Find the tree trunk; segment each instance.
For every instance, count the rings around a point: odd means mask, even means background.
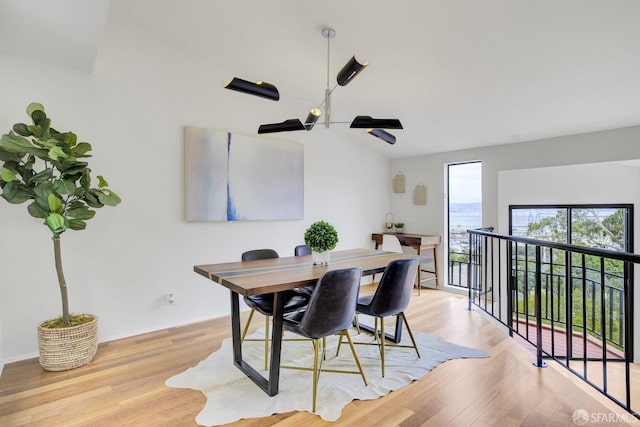
[[[60,237],[59,235],[54,235],[52,239],[54,243],[55,265],[60,289],[62,302],[63,320],[65,326],[69,326],[69,312],[67,290],[66,282],[64,276],[62,264],[61,260]]]

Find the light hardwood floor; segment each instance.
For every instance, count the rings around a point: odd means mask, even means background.
[[[443,291],[423,290],[421,296],[414,295],[407,313],[412,329],[440,336],[454,343],[489,350],[491,358],[448,361],[415,382],[380,399],[369,401],[354,401],[343,410],[342,416],[336,423],[327,423],[315,415],[305,412],[295,412],[258,419],[241,420],[232,426],[466,426],[575,426],[572,417],[575,410],[584,409],[590,414],[617,415],[635,425],[640,425],[633,417],[601,395],[553,366],[542,370],[531,365],[532,355],[508,337],[477,310],[468,312],[464,298]],[[7,364],[0,379],[0,426],[192,426],[196,415],[204,405],[205,399],[199,391],[169,388],[163,384],[166,379],[196,364],[220,346],[222,339],[230,335],[230,320],[225,318],[174,328],[101,344],[95,359],[88,366],[61,373],[43,372],[36,359]],[[602,422],[597,426],[626,424]],[[263,324],[259,321],[253,321],[256,328]]]

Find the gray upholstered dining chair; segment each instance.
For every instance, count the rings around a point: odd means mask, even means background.
[[[294,256],[302,256],[309,255],[313,252],[310,247],[304,244],[298,245],[294,248]],[[315,288],[316,284],[311,284],[313,285],[308,285],[300,288],[296,288],[297,291],[304,293],[310,296]]]
[[[360,374],[366,386],[367,381],[348,330],[352,323],[355,313],[356,302],[359,294],[360,282],[362,271],[360,267],[351,268],[328,271],[320,277],[306,309],[284,317],[283,323],[284,329],[312,340],[314,352],[313,368],[294,366],[280,366],[285,368],[308,370],[313,370],[312,412],[316,411],[316,404],[317,388],[320,371],[337,373]],[[326,337],[338,333],[342,342],[342,337],[346,337],[351,349],[358,371],[320,369],[326,354]],[[322,345],[322,359],[320,359],[320,349]]]
[[[310,255],[312,252],[311,248],[305,244],[300,244],[302,245],[297,245],[294,249],[294,254],[295,256],[299,256]]]
[[[385,346],[403,347],[414,348],[418,357],[421,357],[404,312],[410,300],[419,262],[418,258],[411,258],[391,261],[386,268],[374,294],[360,297],[356,306],[356,319],[358,314],[374,316],[374,327],[376,342],[371,344],[380,346],[382,376],[385,376]],[[384,318],[391,316],[401,317],[411,338],[412,346],[395,344],[385,344]],[[380,323],[380,332],[378,335],[378,323]]]
[[[269,321],[274,309],[274,293],[262,294],[247,296],[243,297],[244,301],[251,309],[248,319],[242,334],[241,341],[245,341],[245,337],[248,331],[253,316],[256,310],[265,316],[264,353],[265,370],[268,370],[269,334]],[[288,313],[303,309],[308,303],[310,297],[307,293],[292,291],[285,291],[284,313]],[[266,259],[279,258],[278,253],[272,249],[256,249],[242,253],[242,261],[248,261]]]

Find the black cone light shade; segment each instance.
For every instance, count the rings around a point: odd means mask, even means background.
[[[392,134],[381,129],[367,129],[368,133],[379,138],[392,145],[396,143],[396,137]]]
[[[235,77],[230,81],[225,81],[222,87],[232,90],[265,98],[271,100],[278,101],[280,97],[278,90],[274,85],[261,81],[255,83]]]
[[[369,116],[356,116],[352,122],[349,128],[365,128],[367,129],[372,128],[395,129],[403,129],[401,122],[397,119],[375,119]]]
[[[370,63],[368,60],[361,64],[356,59],[354,55],[343,67],[340,71],[337,76],[337,83],[341,86],[345,86]]]
[[[305,130],[305,127],[299,119],[289,119],[280,123],[264,124],[259,126],[258,134],[273,133],[279,132],[290,131]]]

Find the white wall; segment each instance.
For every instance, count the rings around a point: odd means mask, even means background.
[[[265,119],[254,112],[265,100],[222,90],[219,83],[233,72],[221,69],[225,58],[180,56],[167,45],[140,30],[109,24],[92,76],[8,56],[0,56],[0,132],[5,133],[13,123],[27,120],[24,109],[31,100],[44,103],[56,129],[76,131],[80,138],[92,143],[94,148],[90,165],[96,174],[103,174],[123,201],[117,208],[101,208],[84,232],[68,231],[62,236],[62,252],[72,311],[95,313],[99,318],[100,341],[229,314],[229,292],[193,272],[194,264],[239,260],[241,253],[250,248],[271,247],[283,256],[292,255],[294,246],[302,242],[305,228],[318,219],[328,220],[338,229],[340,241],[337,248],[371,247],[370,232],[378,230],[390,205],[388,183],[390,161],[347,138],[352,133],[319,127],[311,132],[283,134],[276,137],[305,144],[305,220],[295,221],[219,223],[188,223],[183,220],[183,126],[188,125],[254,134],[256,125]],[[12,205],[2,202],[0,206],[0,272],[0,310],[3,320],[0,326],[0,360],[7,362],[37,355],[36,327],[39,322],[60,314],[60,301],[53,261],[53,248],[47,228],[26,213],[26,205]],[[169,307],[164,296],[170,291],[175,292],[175,303]]]
[[[482,181],[483,225],[499,227],[499,183],[498,176],[501,171],[593,163],[636,159],[640,159],[640,126],[636,126],[584,134],[572,135],[527,142],[478,148],[403,159],[395,159],[391,161],[391,174],[401,170],[406,176],[408,193],[391,195],[392,212],[396,219],[406,222],[405,230],[411,232],[443,235],[443,243],[438,249],[439,271],[446,275],[445,263],[446,244],[445,211],[446,213],[445,172],[447,163],[474,161],[482,161]],[[427,206],[417,206],[412,204],[411,191],[420,180],[427,184]],[[608,180],[601,185],[608,186],[622,185]]]
[[[0,315],[0,377],[2,374],[3,369],[4,365],[4,362],[2,356],[3,352],[2,351],[2,319]]]
[[[509,213],[509,205],[522,204],[588,204],[605,203],[616,204],[629,203],[640,207],[640,169],[619,164],[606,163],[602,164],[590,164],[508,171],[499,171],[498,232],[508,235]],[[640,213],[637,208],[634,212],[634,223],[639,225]],[[635,226],[636,232],[634,242],[640,242],[640,229]]]

